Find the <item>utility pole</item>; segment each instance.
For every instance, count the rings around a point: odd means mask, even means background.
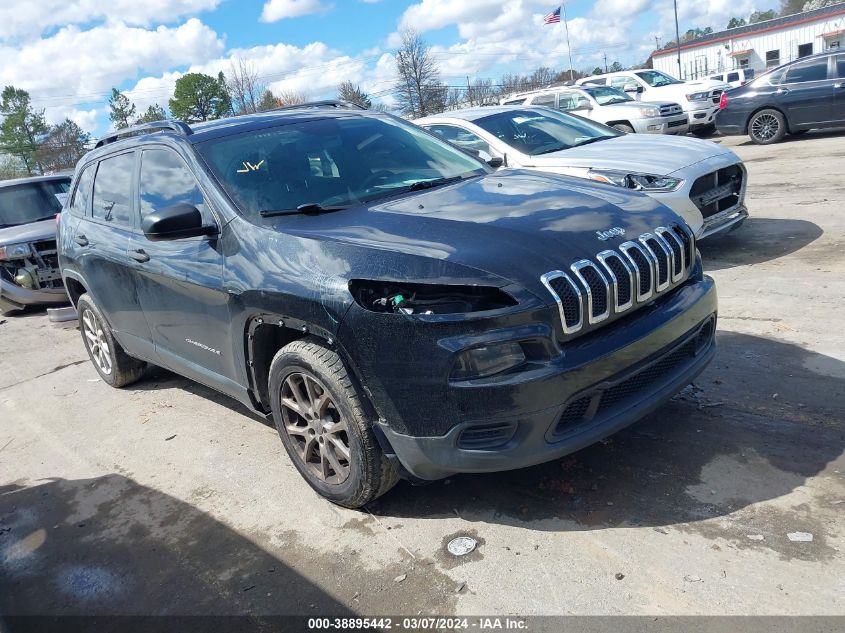
[[[678,79],[683,79],[681,69],[681,45],[679,32],[678,17],[677,0],[673,0],[674,10],[674,15],[676,31],[677,60],[678,68]]]
[[[607,61],[607,57],[606,53],[603,53],[603,57],[604,63],[605,73],[609,72],[608,71]]]
[[[659,50],[660,49],[659,36],[655,35],[654,37],[655,41],[655,50]]]

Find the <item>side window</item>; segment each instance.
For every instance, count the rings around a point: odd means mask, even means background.
[[[555,107],[555,93],[549,94],[542,94],[535,97],[532,101],[531,105],[542,106]]]
[[[720,74],[718,74],[710,77],[711,80],[722,81],[724,80],[724,76]]]
[[[429,126],[425,126],[425,129],[450,142],[454,142],[460,129],[456,127],[448,125],[433,125]]]
[[[578,95],[574,93],[559,93],[558,98],[558,109],[562,111],[568,111],[576,109],[578,106]]]
[[[632,89],[636,91],[638,84],[632,78],[625,76],[616,76],[611,78],[611,86],[617,88],[621,90]]]
[[[804,62],[793,65],[787,70],[785,83],[796,83],[826,80],[827,76],[828,60],[826,56],[812,61]]]
[[[728,73],[727,78],[727,82],[733,82],[740,81],[739,73],[737,72],[731,72],[733,73]]]
[[[88,212],[91,195],[91,184],[94,175],[95,169],[94,165],[88,165],[79,176],[77,185],[70,204],[68,208],[71,213],[78,216],[85,216]]]
[[[473,151],[487,153],[488,157],[480,156],[486,160],[488,160],[493,157],[493,153],[488,143],[474,133],[452,125],[433,125],[426,128],[440,137],[461,148]]]
[[[206,220],[210,219],[200,190],[193,174],[182,159],[172,151],[161,149],[144,150],[142,155],[139,185],[140,208],[141,218],[154,211],[181,203],[193,205],[200,210]]]
[[[837,73],[837,77],[845,79],[845,54],[841,54],[836,56],[835,61],[835,65]]]
[[[132,225],[132,212],[131,195],[132,177],[135,157],[133,152],[102,160],[99,164],[94,182],[93,203],[93,217],[119,225],[128,226]]]

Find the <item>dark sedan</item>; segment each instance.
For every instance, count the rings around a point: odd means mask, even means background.
[[[759,144],[769,144],[779,142],[787,134],[800,134],[810,129],[838,127],[845,126],[845,53],[831,52],[811,56],[783,65],[743,86],[723,94],[720,112],[715,122],[720,133],[727,135],[739,135],[747,133],[753,142]]]

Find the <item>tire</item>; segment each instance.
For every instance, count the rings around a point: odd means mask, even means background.
[[[768,145],[781,141],[787,132],[787,125],[784,117],[779,111],[772,109],[765,109],[753,114],[748,123],[748,133],[750,138],[755,144],[762,145]]]
[[[397,468],[385,457],[372,430],[372,424],[365,412],[362,399],[339,356],[311,337],[289,343],[274,356],[269,373],[269,390],[274,421],[285,449],[297,470],[315,491],[335,504],[349,508],[360,508],[390,490],[399,479]]]
[[[146,364],[129,356],[114,338],[110,327],[99,309],[87,293],[78,298],[77,307],[80,330],[86,350],[92,363],[103,381],[115,388],[121,388],[137,381],[142,377]]]
[[[636,132],[633,127],[627,124],[621,123],[616,124],[612,125],[613,128],[628,134],[632,134]]]

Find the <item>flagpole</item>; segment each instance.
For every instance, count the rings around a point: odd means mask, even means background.
[[[571,48],[570,44],[568,26],[565,7],[565,2],[562,0],[561,5],[563,16],[569,61],[570,81],[574,80],[574,75],[571,52]]]

